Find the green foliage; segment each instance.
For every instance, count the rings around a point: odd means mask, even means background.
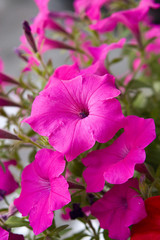
[[[7,224],[7,227],[11,228],[22,227],[24,226],[30,229],[32,229],[30,226],[28,221],[24,218],[20,218],[15,216],[11,216],[10,219],[9,217],[5,223],[6,226]]]

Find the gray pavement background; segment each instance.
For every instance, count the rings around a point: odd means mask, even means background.
[[[16,77],[19,75],[20,69],[22,62],[16,55],[13,50],[20,45],[19,37],[23,34],[22,28],[22,24],[24,20],[28,20],[28,21],[34,17],[38,12],[38,10],[34,2],[34,0],[0,0],[0,56],[3,60],[5,64],[5,72],[12,75],[12,76]],[[55,11],[68,10],[72,8],[72,0],[50,0],[50,4],[49,5],[50,9],[54,9]],[[56,57],[56,61],[55,65],[57,66],[64,63],[62,62],[64,58],[64,56],[58,56],[62,54],[58,54],[56,50],[52,51],[53,57]]]

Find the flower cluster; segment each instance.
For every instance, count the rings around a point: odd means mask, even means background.
[[[30,25],[26,19],[23,24],[24,35],[20,39],[21,43],[15,52],[25,63],[19,79],[15,79],[5,74],[3,69],[3,62],[0,58],[0,113],[8,120],[5,129],[0,129],[0,136],[3,140],[0,167],[0,200],[7,204],[8,208],[2,209],[0,233],[1,240],[24,239],[23,235],[12,232],[12,228],[24,226],[29,229],[29,234],[24,237],[29,239],[34,235],[34,239],[60,239],[65,232],[66,224],[57,228],[54,216],[57,210],[62,209],[61,215],[64,220],[79,219],[84,225],[84,231],[72,236],[72,239],[81,239],[85,236],[98,240],[103,232],[104,239],[127,240],[130,236],[132,240],[160,238],[160,218],[159,209],[160,181],[159,146],[160,132],[158,128],[160,124],[159,116],[160,112],[160,92],[159,73],[160,53],[159,49],[160,41],[159,26],[151,13],[160,9],[160,3],[152,0],[142,0],[138,3],[132,0],[126,1],[122,4],[117,0],[74,0],[75,13],[49,11],[49,0],[35,0],[39,12]],[[46,63],[43,58],[44,52],[59,48],[67,51],[72,64],[66,64],[54,69],[51,59]],[[125,62],[126,56],[131,68],[125,66],[125,73],[117,74],[113,65]],[[25,147],[29,148],[31,152],[25,165],[18,151]],[[9,169],[10,165],[14,165],[21,174],[20,185],[14,178],[14,169]],[[6,110],[6,106],[17,107],[19,111],[11,117]],[[98,219],[100,224],[99,229],[95,229],[91,222],[93,218]],[[8,203],[7,195],[16,192],[13,201]],[[10,144],[6,139],[13,140],[14,150],[10,151]],[[54,31],[59,36],[58,41],[54,35]],[[21,213],[22,217],[16,216],[17,212]],[[31,77],[33,72],[36,79]],[[157,126],[157,139],[155,126]],[[10,86],[9,92],[6,85]],[[11,132],[14,126],[14,133]]]

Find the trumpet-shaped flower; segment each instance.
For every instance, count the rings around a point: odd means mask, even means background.
[[[75,10],[78,14],[83,13],[85,13],[88,17],[89,18],[92,20],[96,20],[100,19],[100,14],[101,16],[100,11],[101,7],[106,3],[110,2],[110,0],[75,0],[74,2],[74,6]]]
[[[24,240],[24,236],[22,235],[12,233],[7,231],[0,227],[0,239],[3,240]]]
[[[10,166],[12,165],[16,165],[16,161],[14,160],[9,160],[11,161],[3,162],[4,168],[4,170],[0,164],[0,177],[1,175],[0,182],[0,190],[3,190],[4,191],[4,195],[5,195],[9,194],[13,192],[18,188],[18,184],[13,177],[9,169]]]
[[[9,236],[9,232],[8,232],[2,228],[0,226],[0,236],[1,240],[8,240]]]
[[[108,73],[108,70],[106,69],[105,62],[107,56],[109,52],[115,49],[119,48],[123,48],[124,44],[125,44],[126,40],[127,39],[123,38],[118,41],[119,42],[112,43],[108,45],[107,44],[103,44],[98,47],[91,47],[93,46],[88,47],[88,53],[91,57],[93,60],[92,65],[87,68],[81,70],[83,71],[80,72],[85,73],[91,73],[96,74],[101,76]]]
[[[144,148],[148,145],[154,140],[156,136],[155,131],[155,125],[153,119],[145,119],[134,116],[130,116],[126,118],[126,123],[124,128],[124,132],[117,138],[113,144],[108,147],[104,149],[94,151],[88,154],[88,155],[83,161],[84,165],[87,167],[83,173],[83,176],[87,184],[87,192],[97,192],[102,190],[106,181],[112,184],[120,184],[125,182],[134,175],[134,169],[136,164],[140,164],[144,162],[146,157]]]
[[[146,18],[149,11],[150,7],[154,8],[158,8],[159,6],[160,5],[153,2],[155,1],[149,0],[141,0],[141,1],[138,7],[132,9],[126,10],[121,11],[113,13],[112,15],[102,20],[99,20],[96,24],[90,25],[91,29],[95,30],[101,33],[111,31],[115,29],[118,23],[121,23],[131,30],[131,31],[139,42],[140,40],[139,24],[141,21],[145,21]]]
[[[51,226],[54,214],[53,211],[61,208],[70,202],[70,194],[68,190],[68,184],[64,177],[60,174],[64,171],[65,165],[65,161],[63,155],[57,152],[47,149],[41,149],[36,155],[34,161],[23,170],[22,177],[22,190],[19,198],[14,201],[14,203],[18,210],[25,216],[29,215],[29,220],[35,234],[38,234],[42,232],[50,226]]]
[[[126,240],[129,238],[130,234],[129,226],[133,224],[137,223],[146,217],[146,213],[143,199],[138,195],[137,191],[132,189],[138,189],[138,179],[130,179],[129,181],[123,184],[119,185],[115,185],[114,187],[104,194],[103,198],[100,199],[94,203],[91,207],[91,211],[92,215],[99,219],[101,228],[107,229],[109,232],[109,237],[113,239],[120,240]]]
[[[45,90],[40,93],[33,102],[31,116],[27,119],[23,120],[26,122],[37,132],[41,135],[49,137],[49,142],[56,150],[65,154],[68,161],[70,161],[77,157],[79,154],[91,148],[95,143],[95,141],[101,142],[105,142],[112,138],[121,127],[123,116],[120,104],[117,99],[113,99],[121,93],[114,85],[114,77],[108,74],[101,77],[101,76],[87,74],[81,75],[80,74],[76,77],[66,81],[67,80],[54,79]]]

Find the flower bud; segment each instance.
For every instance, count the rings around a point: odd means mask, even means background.
[[[37,52],[37,48],[32,34],[31,31],[31,29],[29,23],[26,21],[23,22],[23,27],[26,38],[29,44],[35,53]]]

